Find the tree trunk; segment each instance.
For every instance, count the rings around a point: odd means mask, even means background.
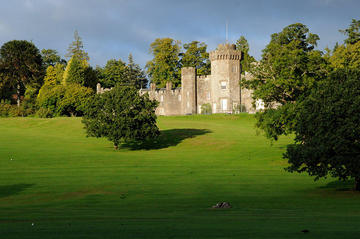
[[[20,83],[18,83],[17,86],[17,106],[20,107]]]
[[[355,179],[355,189],[356,191],[360,191],[360,177],[356,178]]]

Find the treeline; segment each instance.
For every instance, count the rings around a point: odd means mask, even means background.
[[[181,67],[195,67],[198,75],[210,75],[210,61],[206,43],[195,41],[181,45],[181,42],[170,38],[163,38],[161,39],[156,39],[150,46],[150,53],[155,57],[146,64],[147,72],[151,79],[151,82],[155,83],[159,87],[165,87],[166,83],[171,81],[174,86],[180,86],[181,82]],[[255,61],[254,57],[249,55],[249,46],[248,42],[244,36],[241,36],[236,43],[237,49],[243,51],[244,55],[244,59],[241,64],[243,70],[248,71],[250,67],[250,63]]]
[[[210,62],[206,43],[194,41],[182,45],[179,41],[168,38],[156,39],[150,46],[150,52],[154,58],[146,64],[146,73],[139,65],[135,63],[131,54],[129,54],[127,63],[121,60],[110,59],[103,68],[98,66],[94,68],[89,65],[89,55],[84,49],[83,42],[76,30],[74,36],[74,41],[70,44],[64,60],[55,49],[44,49],[40,51],[32,42],[16,40],[5,43],[0,50],[0,116],[23,116],[36,115],[40,117],[69,116],[82,116],[84,111],[84,105],[89,97],[95,93],[97,83],[106,88],[111,88],[118,84],[133,87],[137,89],[147,88],[149,81],[147,77],[160,88],[165,86],[168,81],[172,82],[175,87],[180,86],[181,80],[181,67],[196,67],[198,76],[210,74]],[[254,61],[254,57],[248,56],[249,44],[242,35],[237,42],[237,47],[244,52],[245,59],[242,63],[244,69],[248,70],[250,62]]]
[[[1,46],[0,53],[0,116],[24,116],[35,115],[41,117],[68,116],[82,116],[86,102],[95,93],[97,83],[101,83],[105,87],[113,87],[117,84],[130,86],[139,89],[147,86],[148,82],[145,74],[138,64],[135,64],[131,54],[129,55],[128,64],[120,60],[110,59],[103,68],[98,66],[94,68],[89,65],[89,58],[88,53],[84,50],[83,43],[77,31],[74,32],[74,40],[70,45],[66,56],[69,60],[67,61],[59,56],[56,50],[50,49],[44,49],[40,51],[32,42],[17,40],[10,41]]]

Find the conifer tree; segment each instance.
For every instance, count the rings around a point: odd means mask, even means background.
[[[77,30],[75,30],[74,35],[74,41],[69,45],[68,52],[65,56],[69,58],[71,58],[74,56],[83,61],[83,60],[88,62],[89,61],[89,57],[87,52],[84,51],[83,43],[81,38],[79,35]]]

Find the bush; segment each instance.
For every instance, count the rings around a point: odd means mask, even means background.
[[[10,109],[11,111],[12,105],[10,103],[10,101],[1,100],[0,103],[0,117],[8,117],[9,115]]]
[[[212,112],[212,108],[210,104],[208,103],[204,104],[202,104],[201,107],[201,114],[211,114]]]
[[[99,137],[105,137],[114,143],[114,147],[117,148],[123,142],[143,142],[147,140],[155,138],[159,135],[159,130],[156,124],[156,119],[155,110],[158,104],[156,101],[150,100],[148,94],[140,95],[136,88],[117,85],[110,91],[100,94],[95,95],[87,104],[85,114],[82,121],[85,125],[88,136]]]
[[[73,84],[66,86],[65,94],[63,96],[58,102],[57,107],[57,115],[78,116],[82,116],[85,109],[85,105],[87,100],[94,94],[93,90],[87,87],[82,86],[78,84]]]
[[[41,108],[36,112],[36,116],[40,118],[52,118],[54,115],[52,111],[50,109],[46,108]]]

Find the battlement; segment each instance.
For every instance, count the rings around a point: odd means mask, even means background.
[[[211,52],[210,52],[209,56],[211,61],[224,60],[233,60],[240,61],[241,59],[241,55],[242,55],[241,51],[237,50],[236,51],[236,46],[233,44],[219,44],[217,49]]]
[[[202,76],[197,76],[197,79],[201,80],[204,79],[208,78],[211,76],[209,75],[200,75]]]

